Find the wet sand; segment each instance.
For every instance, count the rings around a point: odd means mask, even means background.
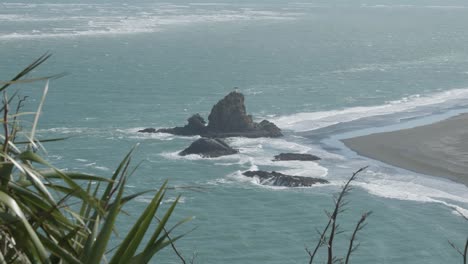
[[[364,156],[381,161],[385,163],[416,172],[428,175],[444,177],[468,186],[468,114],[462,114],[443,121],[428,125],[391,132],[379,133],[343,140],[344,144],[362,156]]]

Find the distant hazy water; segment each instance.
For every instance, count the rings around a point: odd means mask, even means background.
[[[405,171],[357,156],[334,140],[341,133],[394,124],[468,107],[468,5],[462,1],[323,1],[284,4],[279,1],[223,1],[219,3],[119,3],[30,3],[0,3],[0,80],[6,80],[45,51],[51,51],[55,56],[34,75],[69,72],[69,76],[52,82],[41,122],[40,135],[44,137],[74,136],[63,143],[46,144],[50,160],[59,167],[109,175],[132,145],[141,142],[136,160],[146,160],[129,183],[129,191],[136,191],[159,186],[167,177],[174,186],[202,186],[202,191],[181,191],[184,197],[174,219],[192,215],[197,217],[184,230],[198,228],[177,244],[186,256],[197,251],[197,263],[306,263],[307,256],[303,246],[312,246],[317,238],[315,228],[320,228],[327,222],[323,210],[332,206],[332,195],[353,171],[364,165],[372,167],[357,180],[348,212],[343,215],[343,228],[349,230],[366,209],[374,212],[358,239],[362,245],[353,257],[353,263],[459,263],[459,257],[447,243],[448,238],[461,245],[468,234],[467,223],[453,211],[468,209],[468,190],[465,186]],[[135,132],[142,127],[166,127],[183,124],[190,115],[197,112],[207,116],[212,105],[236,86],[246,95],[247,110],[257,118],[269,118],[286,131],[282,139],[230,139],[228,143],[240,149],[240,155],[204,160],[192,155],[182,159],[175,154],[195,139],[163,135],[142,135]],[[295,189],[266,187],[242,176],[240,172],[252,168],[274,170],[291,174],[327,178],[331,185]],[[272,156],[285,151],[317,154],[324,159],[319,163],[271,162]],[[141,211],[151,197],[140,198],[126,209],[131,213]],[[22,94],[39,98],[40,84],[24,87]],[[168,249],[162,254],[167,260],[160,263],[180,263]],[[134,219],[122,219],[122,230]],[[38,102],[30,99],[31,109]],[[173,199],[177,193],[170,193],[169,199]]]

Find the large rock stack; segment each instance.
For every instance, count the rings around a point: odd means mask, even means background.
[[[203,118],[198,114],[191,116],[188,120],[188,124],[182,127],[166,128],[157,130],[152,128],[143,129],[138,132],[150,133],[159,132],[185,136],[199,135],[203,137],[214,138],[239,137],[248,137],[252,138],[265,137],[279,137],[283,136],[280,129],[274,123],[264,120],[259,123],[254,122],[251,115],[247,114],[244,102],[244,95],[234,90],[213,106],[208,118],[208,126]]]

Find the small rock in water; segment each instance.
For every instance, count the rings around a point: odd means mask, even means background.
[[[187,148],[179,153],[179,155],[184,156],[192,154],[196,154],[200,155],[204,157],[216,157],[235,154],[239,152],[232,148],[226,143],[220,139],[204,138],[200,138],[194,142]]]
[[[273,157],[276,158],[272,161],[290,161],[294,160],[303,161],[316,161],[321,159],[320,157],[310,154],[290,153],[282,153]]]
[[[137,132],[146,133],[155,133],[156,131],[156,129],[154,128],[147,128],[140,130]]]
[[[270,172],[264,171],[247,171],[242,174],[250,178],[257,177],[262,185],[284,186],[287,187],[309,187],[316,184],[322,184],[329,183],[328,181],[323,179],[317,178],[298,176],[287,175],[274,171]]]

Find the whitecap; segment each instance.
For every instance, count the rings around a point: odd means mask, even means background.
[[[168,198],[164,200],[163,199],[163,203],[174,203],[176,201],[177,197],[172,197]],[[186,198],[182,196],[182,197],[179,198],[178,203],[184,203],[186,202]]]
[[[37,133],[49,133],[49,132],[61,134],[79,134],[88,133],[95,130],[95,129],[88,128],[84,127],[55,127],[57,128],[41,129],[37,130]]]
[[[179,155],[179,153],[183,150],[177,150],[179,151],[171,152],[165,152],[158,154],[161,156],[167,159],[176,160],[190,160],[194,161],[199,160],[218,160],[216,161],[225,160],[239,160],[239,154],[217,157],[207,158],[209,157],[203,157],[200,155],[196,154],[192,154],[184,156]]]
[[[98,169],[96,170],[107,171],[111,171],[111,169],[103,166],[95,166],[92,168]]]
[[[321,111],[317,112],[299,113],[270,119],[281,128],[301,132],[314,130],[326,127],[340,123],[348,122],[367,117],[385,115],[406,111],[408,111],[427,106],[432,106],[448,102],[459,103],[465,106],[468,102],[462,98],[468,98],[468,89],[454,89],[446,91],[440,92],[431,95],[423,96],[417,94],[410,96],[404,97],[400,100],[390,101],[382,105],[371,106],[353,107],[341,110]]]
[[[396,174],[383,172],[376,170],[367,170],[352,184],[365,190],[370,194],[385,198],[426,203],[438,203],[453,209],[461,214],[468,216],[468,195],[467,186],[444,179],[412,173],[406,173],[402,170],[398,169]]]
[[[115,130],[117,134],[122,134],[129,138],[134,139],[155,139],[163,141],[170,141],[176,139],[195,140],[201,137],[197,135],[193,136],[180,136],[167,133],[147,133],[137,132],[146,128],[144,127],[134,127],[136,128],[118,129]],[[155,128],[156,130],[160,128]]]
[[[144,5],[143,6],[133,5],[129,7],[106,5],[93,5],[85,7],[99,12],[103,15],[80,15],[84,11],[80,9],[73,10],[71,5],[64,5],[55,5],[53,11],[50,7],[41,5],[41,8],[47,9],[46,16],[27,16],[14,13],[10,14],[1,14],[0,20],[13,21],[61,21],[68,20],[72,24],[67,28],[41,28],[41,30],[35,28],[12,32],[5,32],[0,35],[0,40],[15,40],[30,39],[53,38],[72,38],[86,36],[92,36],[126,34],[153,33],[168,29],[167,26],[180,25],[188,25],[200,23],[216,23],[236,21],[279,20],[288,20],[295,19],[300,13],[288,12],[281,12],[259,9],[227,9],[219,10],[203,9],[201,6],[194,10],[187,6],[166,4]],[[134,12],[129,13],[128,8],[131,8]],[[67,11],[67,16],[62,15]]]
[[[329,72],[321,73],[324,74],[344,74],[349,73],[372,72],[382,72],[394,70],[400,70],[403,68],[410,69],[414,68],[418,68],[422,66],[426,66],[430,64],[435,65],[444,65],[448,63],[459,62],[457,61],[463,60],[461,55],[454,54],[450,53],[448,54],[425,57],[413,60],[404,60],[388,63],[377,63],[363,64],[351,67],[346,69],[342,69]],[[372,45],[371,43],[367,45]]]

